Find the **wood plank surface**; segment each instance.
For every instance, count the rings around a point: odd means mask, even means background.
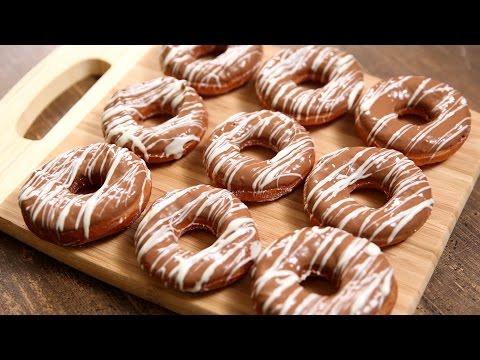
[[[251,98],[251,85],[238,91],[238,96],[230,98],[222,97],[207,100],[207,106],[211,114],[212,110],[210,110],[210,104],[214,113],[210,118],[211,122],[210,129],[218,122],[225,118],[225,113],[221,116],[221,111],[226,111],[225,102],[229,102],[229,107],[228,111],[232,111],[232,113],[239,111],[247,111],[254,110],[258,109],[258,105],[254,96]],[[82,141],[86,141],[87,136],[89,141],[95,139],[98,141],[102,141],[101,137],[101,133],[98,124],[98,117],[102,106],[100,106],[96,113],[92,114],[96,119],[87,117],[84,121],[81,122],[79,126],[82,139],[70,139],[71,135],[63,145],[62,143],[55,153],[62,152],[67,149],[69,149],[73,146],[80,146],[80,144],[83,144]],[[334,149],[333,147],[328,150],[328,146],[320,152],[318,150],[320,147],[317,141],[320,140],[320,134],[322,135],[327,134],[327,137],[332,139],[336,141],[346,141],[345,145],[350,145],[359,144],[356,138],[352,137],[353,138],[348,137],[340,139],[335,136],[335,132],[342,131],[348,134],[348,124],[351,119],[347,119],[344,121],[340,121],[331,126],[329,125],[320,129],[313,129],[312,132],[314,137],[316,141],[317,152],[317,156],[321,154]],[[156,62],[156,56],[149,54],[146,58],[141,61],[140,67],[137,67],[137,69],[127,74],[127,78],[125,78],[121,81],[127,81],[122,84],[122,86],[130,82],[134,79],[140,81],[149,78],[155,74],[158,74],[158,68]],[[266,208],[263,204],[261,205],[252,205],[252,212],[254,213],[254,217],[259,225],[261,236],[262,234],[262,227],[265,227],[264,233],[267,235],[262,236],[262,241],[264,237],[267,241],[274,239],[276,235],[270,231],[271,229],[266,228],[265,226],[261,226],[260,223],[266,224],[269,219],[265,216],[266,212],[270,212],[272,210],[264,211],[274,204],[269,204]],[[308,223],[305,216],[302,217],[301,213],[302,211],[301,207],[302,206],[298,207],[299,203],[301,206],[300,196],[298,195],[302,192],[297,190],[294,194],[288,196],[284,199],[280,200],[280,202],[284,202],[287,208],[291,204],[297,211],[297,216],[289,226],[304,226],[308,225]],[[434,246],[426,251],[425,256],[420,257],[418,260],[423,266],[430,267],[434,266],[434,262],[436,262],[436,259],[441,251],[439,248],[443,247],[442,241],[437,239],[435,244],[433,242],[432,244],[428,243],[428,246]],[[404,266],[405,262],[401,258],[404,254],[409,252],[408,246],[401,252],[401,246],[398,247],[399,250],[393,249],[389,255],[393,263],[398,263],[400,267]],[[194,170],[193,173],[183,170],[186,181],[196,181],[197,174],[201,174],[200,181],[204,182],[208,181],[205,176],[201,168]],[[163,168],[158,170],[161,170],[167,174],[177,174],[180,169],[175,169],[175,166],[179,166],[182,161],[188,160],[188,156],[187,158],[178,162],[174,165],[165,166],[165,171]],[[413,277],[412,281],[406,282],[405,285],[405,292],[412,292],[407,283],[415,282],[414,283],[418,281],[416,273],[411,274],[406,271],[406,277]],[[443,173],[437,169],[441,167],[437,166],[430,169],[430,167],[427,171],[427,175],[430,179],[430,171],[433,176]],[[413,311],[414,307],[403,306],[401,303],[397,308],[397,312],[409,312]],[[199,307],[195,309],[202,311],[206,310],[201,306],[203,302],[198,299],[194,299],[189,303],[192,303],[194,307],[199,306]],[[443,230],[447,231],[452,229],[449,227],[453,227],[453,223],[449,224],[444,221],[445,219],[439,221],[438,225],[443,226]],[[154,191],[153,197],[151,201],[158,195],[169,189],[167,184],[163,184],[162,188],[156,195]],[[211,297],[220,300],[228,298],[228,296],[222,296],[219,294],[214,294],[206,297],[207,299]],[[85,257],[80,256],[75,250],[68,256],[70,262],[72,257],[77,257],[85,260]],[[453,194],[449,201],[455,202],[460,205],[463,199],[454,198]],[[234,308],[225,309],[228,311],[229,309],[235,312],[243,312],[243,308],[232,307]],[[457,177],[464,185],[468,185],[468,181],[462,176]],[[194,159],[196,158],[193,152],[191,161],[194,163],[198,163],[198,159]],[[90,249],[81,249],[79,253],[88,253]],[[475,144],[472,143],[474,150],[478,150],[478,142]],[[174,310],[178,310],[183,311],[182,309],[176,308],[177,304],[171,306]],[[446,218],[447,222],[459,215],[455,214],[452,218]],[[98,245],[99,250],[105,246],[104,243]],[[477,159],[478,159],[478,154],[470,154]],[[435,235],[434,229],[428,233],[432,233],[429,235]],[[446,207],[444,210],[447,212],[452,209]],[[412,246],[415,247],[414,239],[412,237]],[[12,200],[8,207],[12,208],[13,204]],[[238,284],[240,285],[233,287],[236,288],[241,288],[242,284]],[[421,247],[417,247],[422,251],[427,250]],[[108,244],[115,242],[117,240],[113,240],[108,242]],[[280,216],[284,216],[281,211],[279,211]],[[106,98],[102,100],[102,105],[106,100]],[[448,192],[449,188],[445,188],[445,192]],[[454,171],[458,166],[453,166]],[[417,289],[417,293],[419,291],[421,292],[422,289]],[[25,234],[27,238],[33,236],[28,236],[28,234]],[[189,162],[184,167],[188,167]],[[7,230],[13,231],[9,227]],[[244,103],[240,105],[239,101]],[[477,132],[475,136],[479,135],[477,130]],[[115,282],[108,279],[106,279],[111,282]],[[158,299],[152,299],[154,300],[158,302]],[[190,185],[197,182],[189,183]],[[49,251],[52,249],[44,250],[45,251]],[[338,144],[332,144],[336,146],[340,144]],[[45,244],[41,244],[38,246],[42,246]],[[221,291],[227,293],[229,291]],[[420,294],[417,294],[417,298],[418,298]],[[187,308],[187,312],[191,311]],[[413,293],[416,293],[414,288]],[[215,304],[215,301],[210,301]],[[466,163],[465,158],[463,162]],[[461,171],[466,170],[462,168]],[[329,133],[332,136],[328,136]],[[84,134],[85,138],[82,138]],[[466,148],[469,142],[467,142]],[[446,162],[445,165],[449,165]],[[475,174],[471,175],[475,177]],[[434,186],[434,192],[435,190],[435,184]],[[82,265],[78,266],[82,268]],[[409,299],[409,296],[405,297]],[[110,96],[108,94],[107,98]],[[449,162],[453,160],[452,158]],[[438,204],[438,199],[436,198]],[[422,261],[425,263],[423,265]],[[203,298],[203,296],[198,298]],[[78,135],[78,132],[75,133]],[[174,188],[179,187],[175,186]],[[456,85],[452,83],[452,85]],[[341,125],[345,127],[339,126]],[[462,154],[458,154],[459,156]],[[441,165],[443,168],[443,164]],[[154,170],[158,172],[160,171]],[[76,265],[72,263],[74,266]],[[156,291],[154,288],[154,292]],[[478,170],[477,173],[478,176]]]

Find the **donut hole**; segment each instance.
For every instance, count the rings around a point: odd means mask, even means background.
[[[77,195],[84,194],[90,194],[94,193],[98,191],[102,185],[103,184],[86,184],[86,185],[80,188],[75,192]]]
[[[302,83],[298,84],[299,87],[304,89],[305,90],[315,90],[323,87],[325,84],[320,82],[309,80],[308,81],[300,82]]]
[[[338,289],[333,285],[331,283],[328,279],[321,275],[313,274],[307,277],[304,281],[301,282],[301,286],[306,290],[310,292],[315,293],[319,295],[326,296],[333,295]]]
[[[198,55],[197,60],[202,61],[209,61],[214,59],[225,52],[229,46],[225,45],[217,45],[213,50],[207,51],[203,51]]]
[[[181,235],[179,243],[181,247],[192,252],[196,253],[205,249],[212,245],[217,239],[215,235],[212,230],[202,226],[203,227],[194,227],[188,230]]]
[[[418,109],[412,108],[408,108],[397,111],[398,116],[398,120],[406,124],[410,124],[412,125],[419,126],[423,125],[427,122],[429,121],[429,117],[427,113]]]
[[[305,75],[297,75],[293,80],[297,86],[303,89],[304,90],[316,90],[321,88],[325,86],[326,84],[313,74],[307,74]]]
[[[268,146],[264,144],[256,143],[258,144],[250,144],[246,146],[244,146],[241,150],[241,154],[248,157],[253,158],[259,161],[265,161],[270,160],[276,155],[276,151],[271,147]]]
[[[137,121],[139,124],[146,128],[158,126],[160,124],[172,119],[173,115],[166,113],[159,113],[149,116],[148,116],[143,119]]]
[[[100,189],[103,184],[103,183],[100,179],[96,178],[90,179],[86,177],[82,177],[74,182],[70,188],[69,190],[73,193],[79,195],[92,194],[96,192]]]
[[[366,185],[362,186],[357,186],[350,194],[351,197],[360,204],[372,208],[379,208],[383,206],[388,202],[388,198],[384,191],[376,186],[370,185]]]
[[[321,88],[326,85],[326,84],[327,83],[322,81],[320,76],[316,76],[315,74],[311,73],[298,73],[294,75],[292,79],[298,87],[303,88],[303,90],[315,90]]]

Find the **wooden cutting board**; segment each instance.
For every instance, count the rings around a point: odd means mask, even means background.
[[[251,284],[249,276],[227,288],[203,294],[187,294],[163,288],[141,270],[134,257],[133,236],[139,221],[125,232],[80,248],[65,248],[40,240],[26,228],[17,203],[18,190],[32,171],[47,160],[68,150],[103,140],[99,119],[104,106],[115,90],[134,83],[154,78],[161,74],[158,58],[159,50],[157,46],[70,46],[57,49],[24,77],[0,102],[0,122],[2,129],[0,136],[0,229],[31,246],[79,270],[115,286],[180,313],[248,314],[253,312],[250,290]],[[443,163],[423,168],[432,186],[435,203],[431,217],[417,233],[406,241],[384,250],[394,269],[399,288],[398,300],[394,309],[395,314],[409,314],[414,312],[465,203],[480,173],[480,115],[472,111],[472,131],[464,146],[452,157]],[[154,189],[149,204],[168,191],[201,183],[210,183],[201,164],[205,140],[215,126],[231,115],[241,111],[255,111],[261,108],[257,100],[252,81],[244,87],[226,95],[205,99],[209,117],[209,126],[204,139],[190,155],[178,161],[163,165],[151,166]],[[302,187],[298,187],[294,192],[272,203],[247,204],[257,225],[263,247],[287,233],[310,225],[302,203]],[[96,83],[41,140],[28,140],[21,136],[45,107],[70,86],[89,75],[103,75]],[[316,158],[342,147],[363,145],[355,134],[352,116],[347,116],[327,125],[307,128],[315,141]],[[278,49],[265,46],[265,59],[271,57]],[[379,79],[365,74],[367,88]],[[190,236],[184,246],[199,247]]]

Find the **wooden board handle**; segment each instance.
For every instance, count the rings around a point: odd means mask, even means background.
[[[8,136],[21,137],[39,115],[52,101],[77,82],[92,75],[101,76],[121,57],[126,50],[126,46],[63,46],[55,50],[22,78],[0,102],[0,108],[9,114],[0,118],[0,124],[9,129],[16,128],[15,132],[8,131]],[[0,133],[0,141],[2,136]]]
[[[145,46],[86,46],[63,46],[55,50],[24,76],[5,96],[0,102],[0,181],[0,202],[24,179],[52,150],[92,111],[94,103],[103,98],[112,90],[112,84],[122,77],[143,55],[149,47]],[[49,131],[41,140],[24,139],[22,136],[43,110],[57,97],[74,84],[91,75],[103,75],[89,90]]]

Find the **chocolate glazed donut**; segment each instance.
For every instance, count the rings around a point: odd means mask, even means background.
[[[231,191],[243,201],[272,201],[292,191],[306,177],[313,167],[314,159],[314,144],[309,134],[303,127],[287,116],[281,113],[263,110],[250,113],[238,113],[216,127],[207,141],[204,153],[204,162],[207,173],[216,186],[223,187]],[[272,149],[278,153],[270,160],[261,161],[241,154],[241,149],[251,145],[261,145]]]
[[[329,227],[323,228],[313,227],[298,230],[279,239],[262,252],[257,259],[252,274],[254,283],[252,297],[258,312],[264,314],[329,314],[387,314],[391,312],[397,298],[397,285],[393,275],[393,269],[389,264],[385,256],[376,245],[363,238],[358,238],[344,231]],[[301,282],[312,274],[325,277],[337,287],[335,294],[325,296],[310,292],[301,286]]]
[[[19,195],[19,203],[23,217],[29,229],[40,238],[61,245],[80,245],[118,232],[129,227],[139,216],[146,206],[151,192],[151,181],[150,172],[143,160],[128,150],[111,144],[98,143],[64,153],[49,161],[33,173],[21,189]],[[86,185],[101,185],[97,191],[89,194],[77,194],[77,191]]]
[[[207,185],[199,185],[184,189],[172,191],[155,201],[139,225],[135,237],[135,246],[138,260],[144,269],[166,286],[188,292],[206,291],[224,287],[242,277],[249,269],[261,248],[255,224],[246,206],[228,191]],[[209,247],[196,253],[181,247],[178,242],[181,235],[188,231],[198,227],[212,231],[219,238]]]
[[[259,72],[256,79],[256,90],[258,98],[265,108],[280,111],[293,118],[303,125],[315,125],[324,123],[335,119],[354,108],[356,102],[364,87],[363,76],[360,65],[353,56],[337,49],[329,47],[308,46],[298,49],[287,49],[280,51],[273,57],[266,62]],[[298,85],[306,81],[315,81],[324,84],[323,88],[315,89],[305,89]]]
[[[188,80],[191,86],[197,90],[200,95],[217,95],[226,93],[243,85],[251,79],[259,67],[263,54],[262,46],[255,45],[164,45],[161,51],[160,60],[164,73],[180,79]],[[209,60],[200,59],[202,56],[213,53],[222,53],[213,59]]]
[[[426,221],[430,215],[433,204],[431,188],[425,175],[414,163],[398,151],[379,148],[352,147],[338,150],[320,158],[305,183],[304,192],[304,204],[313,224],[324,226],[330,226],[345,230],[357,236],[366,238],[381,247],[398,243],[406,239],[418,230]],[[368,207],[360,204],[349,195],[355,188],[376,188],[386,193],[388,200],[385,205],[377,209]]]
[[[458,91],[446,84],[423,76],[403,76],[381,81],[368,90],[362,98],[356,110],[356,116],[355,127],[360,138],[369,146],[378,146],[398,150],[407,156],[419,166],[443,161],[452,155],[461,147],[468,137],[471,126],[471,116],[466,100]],[[417,125],[409,124],[399,120],[399,115],[414,114],[425,118],[425,124]]]
[[[191,152],[198,144],[203,136],[208,124],[207,113],[202,99],[193,88],[187,86],[186,82],[166,76],[158,78],[138,84],[133,84],[122,90],[116,92],[106,107],[102,117],[102,128],[106,141],[111,143],[128,148],[149,163],[159,163],[177,160]],[[163,123],[153,127],[143,127],[141,121],[157,114],[169,113],[174,117]]]

